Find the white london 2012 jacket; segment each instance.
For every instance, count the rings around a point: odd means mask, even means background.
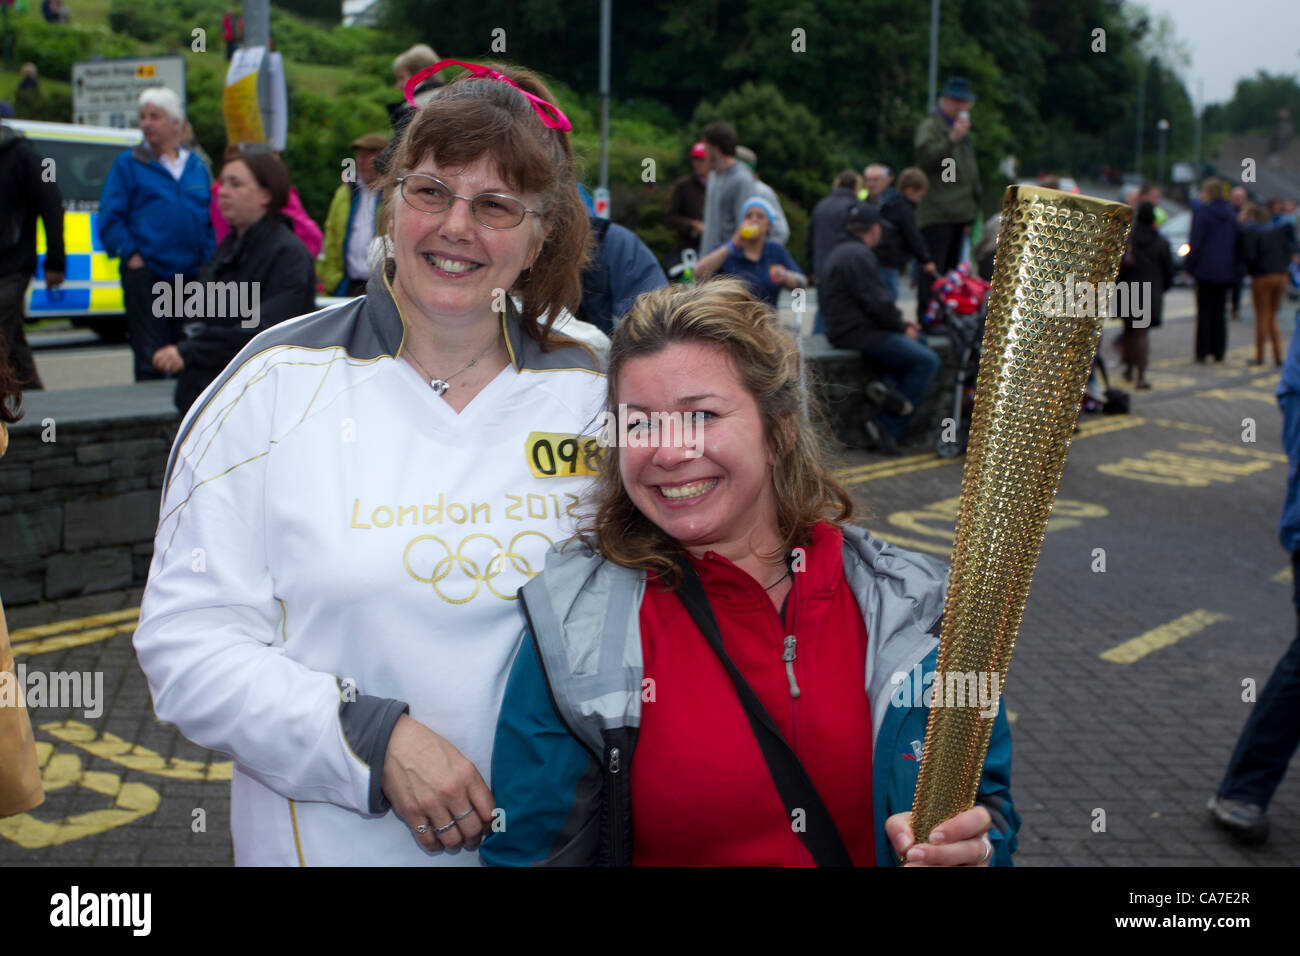
[[[374,274],[365,297],[278,325],[255,338],[196,402],[181,427],[169,461],[150,575],[134,643],[160,719],[173,723],[193,742],[233,757],[232,832],[238,865],[354,864],[476,865],[477,853],[429,854],[389,808],[378,779],[388,735],[403,711],[447,738],[488,777],[497,714],[521,629],[515,591],[543,566],[548,547],[570,534],[593,458],[605,380],[588,352],[572,346],[544,353],[522,332],[514,309],[501,317],[512,362],[457,415],[400,356],[406,327],[384,274]]]

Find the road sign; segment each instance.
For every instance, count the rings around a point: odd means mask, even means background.
[[[135,128],[138,124],[138,98],[141,91],[150,87],[164,86],[176,92],[184,109],[186,102],[185,58],[177,55],[154,57],[79,62],[73,64],[72,73],[74,122],[79,124]]]
[[[593,202],[595,214],[598,217],[607,219],[610,215],[610,197],[609,190],[605,188],[597,188],[594,192]]]

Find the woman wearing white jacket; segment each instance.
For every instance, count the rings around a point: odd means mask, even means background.
[[[547,329],[563,306],[576,307],[588,226],[575,186],[567,122],[532,73],[477,68],[437,92],[407,127],[383,185],[393,254],[372,274],[365,297],[280,325],[257,337],[194,404],[173,447],[136,648],[160,715],[198,744],[233,756],[232,827],[237,864],[477,864],[476,846],[496,820],[488,777],[495,720],[520,631],[515,590],[541,569],[546,548],[569,534],[579,493],[594,465],[595,438],[583,438],[603,398],[603,380],[589,351]]]

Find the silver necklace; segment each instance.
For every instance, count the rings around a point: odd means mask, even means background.
[[[436,395],[441,396],[449,389],[451,379],[476,366],[483,357],[487,355],[490,350],[495,347],[500,337],[499,332],[484,350],[477,356],[473,358],[463,367],[445,378],[437,378],[431,375],[415,356],[413,352],[408,350],[407,354],[430,380],[429,383]]]

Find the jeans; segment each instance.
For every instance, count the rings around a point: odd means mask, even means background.
[[[168,378],[152,366],[152,357],[159,348],[179,342],[183,337],[182,329],[183,317],[156,317],[153,312],[154,295],[153,290],[155,283],[162,282],[172,285],[175,276],[162,277],[155,274],[147,266],[131,270],[123,265],[121,274],[130,343],[133,353],[135,382]]]
[[[1225,776],[1218,789],[1219,797],[1255,804],[1266,810],[1300,742],[1300,627],[1297,635],[1279,662],[1251,710],[1231,758]],[[1293,603],[1300,619],[1300,551],[1292,553]]]
[[[915,408],[919,408],[940,365],[938,355],[923,342],[914,340],[901,333],[889,333],[879,345],[865,352],[871,359],[890,370],[892,382],[911,402]],[[883,411],[876,415],[876,421],[896,438],[902,435],[911,417],[894,415]]]
[[[885,284],[890,291],[893,299],[897,301],[899,294],[899,287],[900,273],[898,269],[881,267],[879,271]]]

